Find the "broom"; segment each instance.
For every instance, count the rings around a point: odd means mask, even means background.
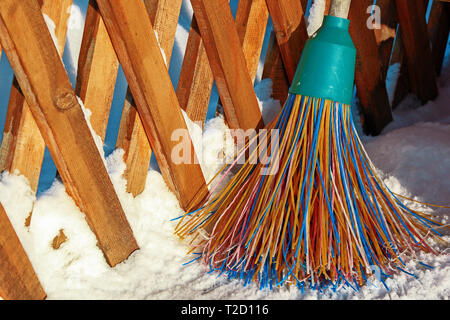
[[[196,210],[192,210],[182,217],[176,228],[176,235],[191,238],[192,251],[197,250],[196,254],[210,269],[244,281],[244,285],[256,280],[262,288],[285,285],[297,285],[302,290],[307,286],[321,290],[329,286],[333,287],[350,286],[355,289],[364,284],[373,271],[378,270],[384,285],[383,278],[402,268],[406,257],[416,258],[417,251],[437,253],[428,243],[429,238],[441,240],[434,227],[441,226],[426,215],[408,208],[387,187],[377,175],[374,167],[366,153],[354,126],[350,107],[353,93],[356,51],[348,31],[350,22],[347,18],[351,0],[332,1],[330,16],[325,16],[322,28],[306,43],[286,102],[279,116],[255,137],[251,139],[237,155],[233,163],[222,176],[221,182],[247,154],[251,154],[234,177],[219,192],[215,192],[218,184]]]

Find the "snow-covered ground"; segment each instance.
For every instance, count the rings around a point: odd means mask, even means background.
[[[113,268],[108,266],[83,215],[65,191],[62,183],[55,179],[50,189],[42,191],[36,200],[24,177],[4,173],[0,175],[0,199],[50,299],[425,299],[448,299],[450,295],[450,260],[447,254],[436,256],[421,253],[421,261],[434,267],[433,271],[425,269],[414,261],[408,262],[406,270],[415,274],[417,278],[401,273],[386,281],[390,291],[374,279],[372,284],[367,284],[358,292],[346,288],[321,294],[307,289],[303,294],[295,287],[261,291],[254,284],[244,288],[242,282],[208,273],[205,267],[197,263],[182,266],[191,259],[186,254],[187,246],[173,235],[174,223],[169,220],[183,214],[174,195],[169,191],[157,169],[150,169],[144,192],[135,198],[126,192],[126,183],[122,176],[125,166],[122,160],[123,151],[105,148],[107,168],[140,248],[128,260]],[[447,54],[443,74],[439,80],[440,96],[422,107],[413,96],[408,96],[394,112],[394,121],[377,137],[361,137],[369,154],[388,186],[394,191],[421,201],[444,205],[450,205],[450,60]],[[234,151],[231,137],[222,117],[210,117],[202,134],[199,127],[187,120],[197,150],[203,149],[202,166],[206,179],[210,178],[226,159],[230,158]],[[76,76],[76,49],[79,45],[81,28],[78,23],[86,7],[86,0],[76,0],[72,12],[73,16],[65,60],[69,75]],[[174,83],[185,46],[191,11],[188,1],[184,1],[175,50],[177,51],[169,69]],[[280,105],[270,98],[271,82],[258,80],[256,89],[264,113],[269,119]],[[315,24],[320,24],[321,3],[311,6],[309,30],[316,30]],[[68,238],[58,250],[52,249],[52,241],[61,229]],[[424,211],[436,213],[444,223],[448,223],[449,210],[421,207]],[[113,107],[113,113],[108,130],[112,132],[120,117],[120,107]],[[121,94],[127,83],[119,76],[115,97],[119,106]],[[44,169],[44,179],[53,181],[54,171]],[[25,221],[32,211],[31,226],[25,227]],[[4,82],[9,80],[2,77],[0,91],[6,93]],[[112,133],[105,143],[114,145]],[[413,208],[420,208],[417,203],[409,203]],[[47,168],[51,168],[47,159]]]

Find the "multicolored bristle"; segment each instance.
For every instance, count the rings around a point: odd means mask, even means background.
[[[213,270],[224,272],[231,278],[241,278],[247,283],[257,281],[262,288],[292,284],[302,288],[308,285],[318,289],[341,284],[362,285],[377,266],[383,274],[390,274],[404,265],[403,257],[414,257],[418,250],[437,253],[429,244],[429,238],[441,240],[435,227],[441,226],[425,214],[408,209],[377,175],[374,167],[364,149],[353,123],[350,106],[333,101],[291,94],[278,117],[236,156],[236,161],[223,173],[223,177],[238,165],[239,159],[250,156],[222,190],[203,201],[199,208],[186,214],[178,223],[175,233],[182,237],[190,237],[193,249],[201,254],[201,259]],[[264,161],[251,161],[260,156]]]

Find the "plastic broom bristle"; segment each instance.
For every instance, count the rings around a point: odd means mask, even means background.
[[[203,201],[197,210],[189,212],[179,221],[175,232],[181,237],[191,237],[191,245],[201,256],[202,261],[213,270],[226,273],[231,278],[242,278],[246,284],[256,280],[262,288],[292,284],[302,288],[306,285],[317,288],[354,283],[356,287],[363,284],[376,266],[386,276],[404,265],[403,257],[415,257],[418,251],[437,253],[428,243],[430,238],[441,240],[435,227],[441,226],[425,214],[409,209],[387,187],[376,174],[375,169],[364,149],[353,123],[350,106],[332,101],[291,94],[278,117],[258,137],[258,147],[249,152],[252,141],[236,156],[236,160],[223,175],[227,175],[239,160],[250,153],[250,157],[223,189]],[[257,152],[265,152],[265,161],[254,162]]]

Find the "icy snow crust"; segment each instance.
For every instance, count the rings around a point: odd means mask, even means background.
[[[114,268],[108,266],[82,213],[67,194],[62,183],[56,180],[51,188],[36,199],[24,177],[7,173],[0,174],[0,199],[50,299],[448,299],[450,295],[450,260],[448,255],[435,256],[428,254],[420,254],[421,261],[435,268],[431,271],[412,261],[407,263],[406,270],[415,274],[417,278],[401,273],[386,281],[389,292],[375,279],[356,292],[349,288],[321,293],[307,289],[303,294],[295,287],[261,291],[254,283],[244,288],[242,282],[209,273],[206,267],[196,262],[182,266],[193,257],[186,256],[187,246],[173,235],[175,223],[170,220],[183,214],[174,195],[170,192],[158,171],[149,170],[145,191],[135,198],[126,192],[126,182],[122,177],[125,167],[122,157],[124,150],[117,150],[104,160],[110,176],[140,248],[124,262]],[[379,137],[362,137],[370,157],[391,190],[421,201],[445,205],[450,204],[450,70],[447,56],[446,67],[440,80],[440,97],[422,107],[413,96],[409,96],[394,112],[394,120]],[[231,159],[235,150],[229,130],[221,116],[212,119],[207,122],[204,132],[185,115],[197,153],[202,155],[201,164],[206,180],[211,179],[225,161]],[[264,80],[257,85],[256,90],[266,123],[280,111],[280,104],[271,98],[271,80]],[[442,222],[448,223],[448,209],[428,208],[415,203],[408,203],[412,207],[436,214]],[[68,238],[58,250],[52,249],[52,241],[62,229]],[[316,1],[311,10],[312,23],[320,23],[321,1]],[[186,42],[187,32],[177,32],[177,39],[183,48]],[[189,4],[184,0],[184,14],[192,14]],[[71,46],[76,46],[81,36],[74,34]],[[31,211],[32,217],[30,226],[26,227],[25,222]],[[95,135],[95,140],[102,153],[101,140]],[[75,6],[71,11],[79,18],[79,9]],[[83,108],[89,121],[90,111]],[[309,30],[317,28],[310,23]]]

